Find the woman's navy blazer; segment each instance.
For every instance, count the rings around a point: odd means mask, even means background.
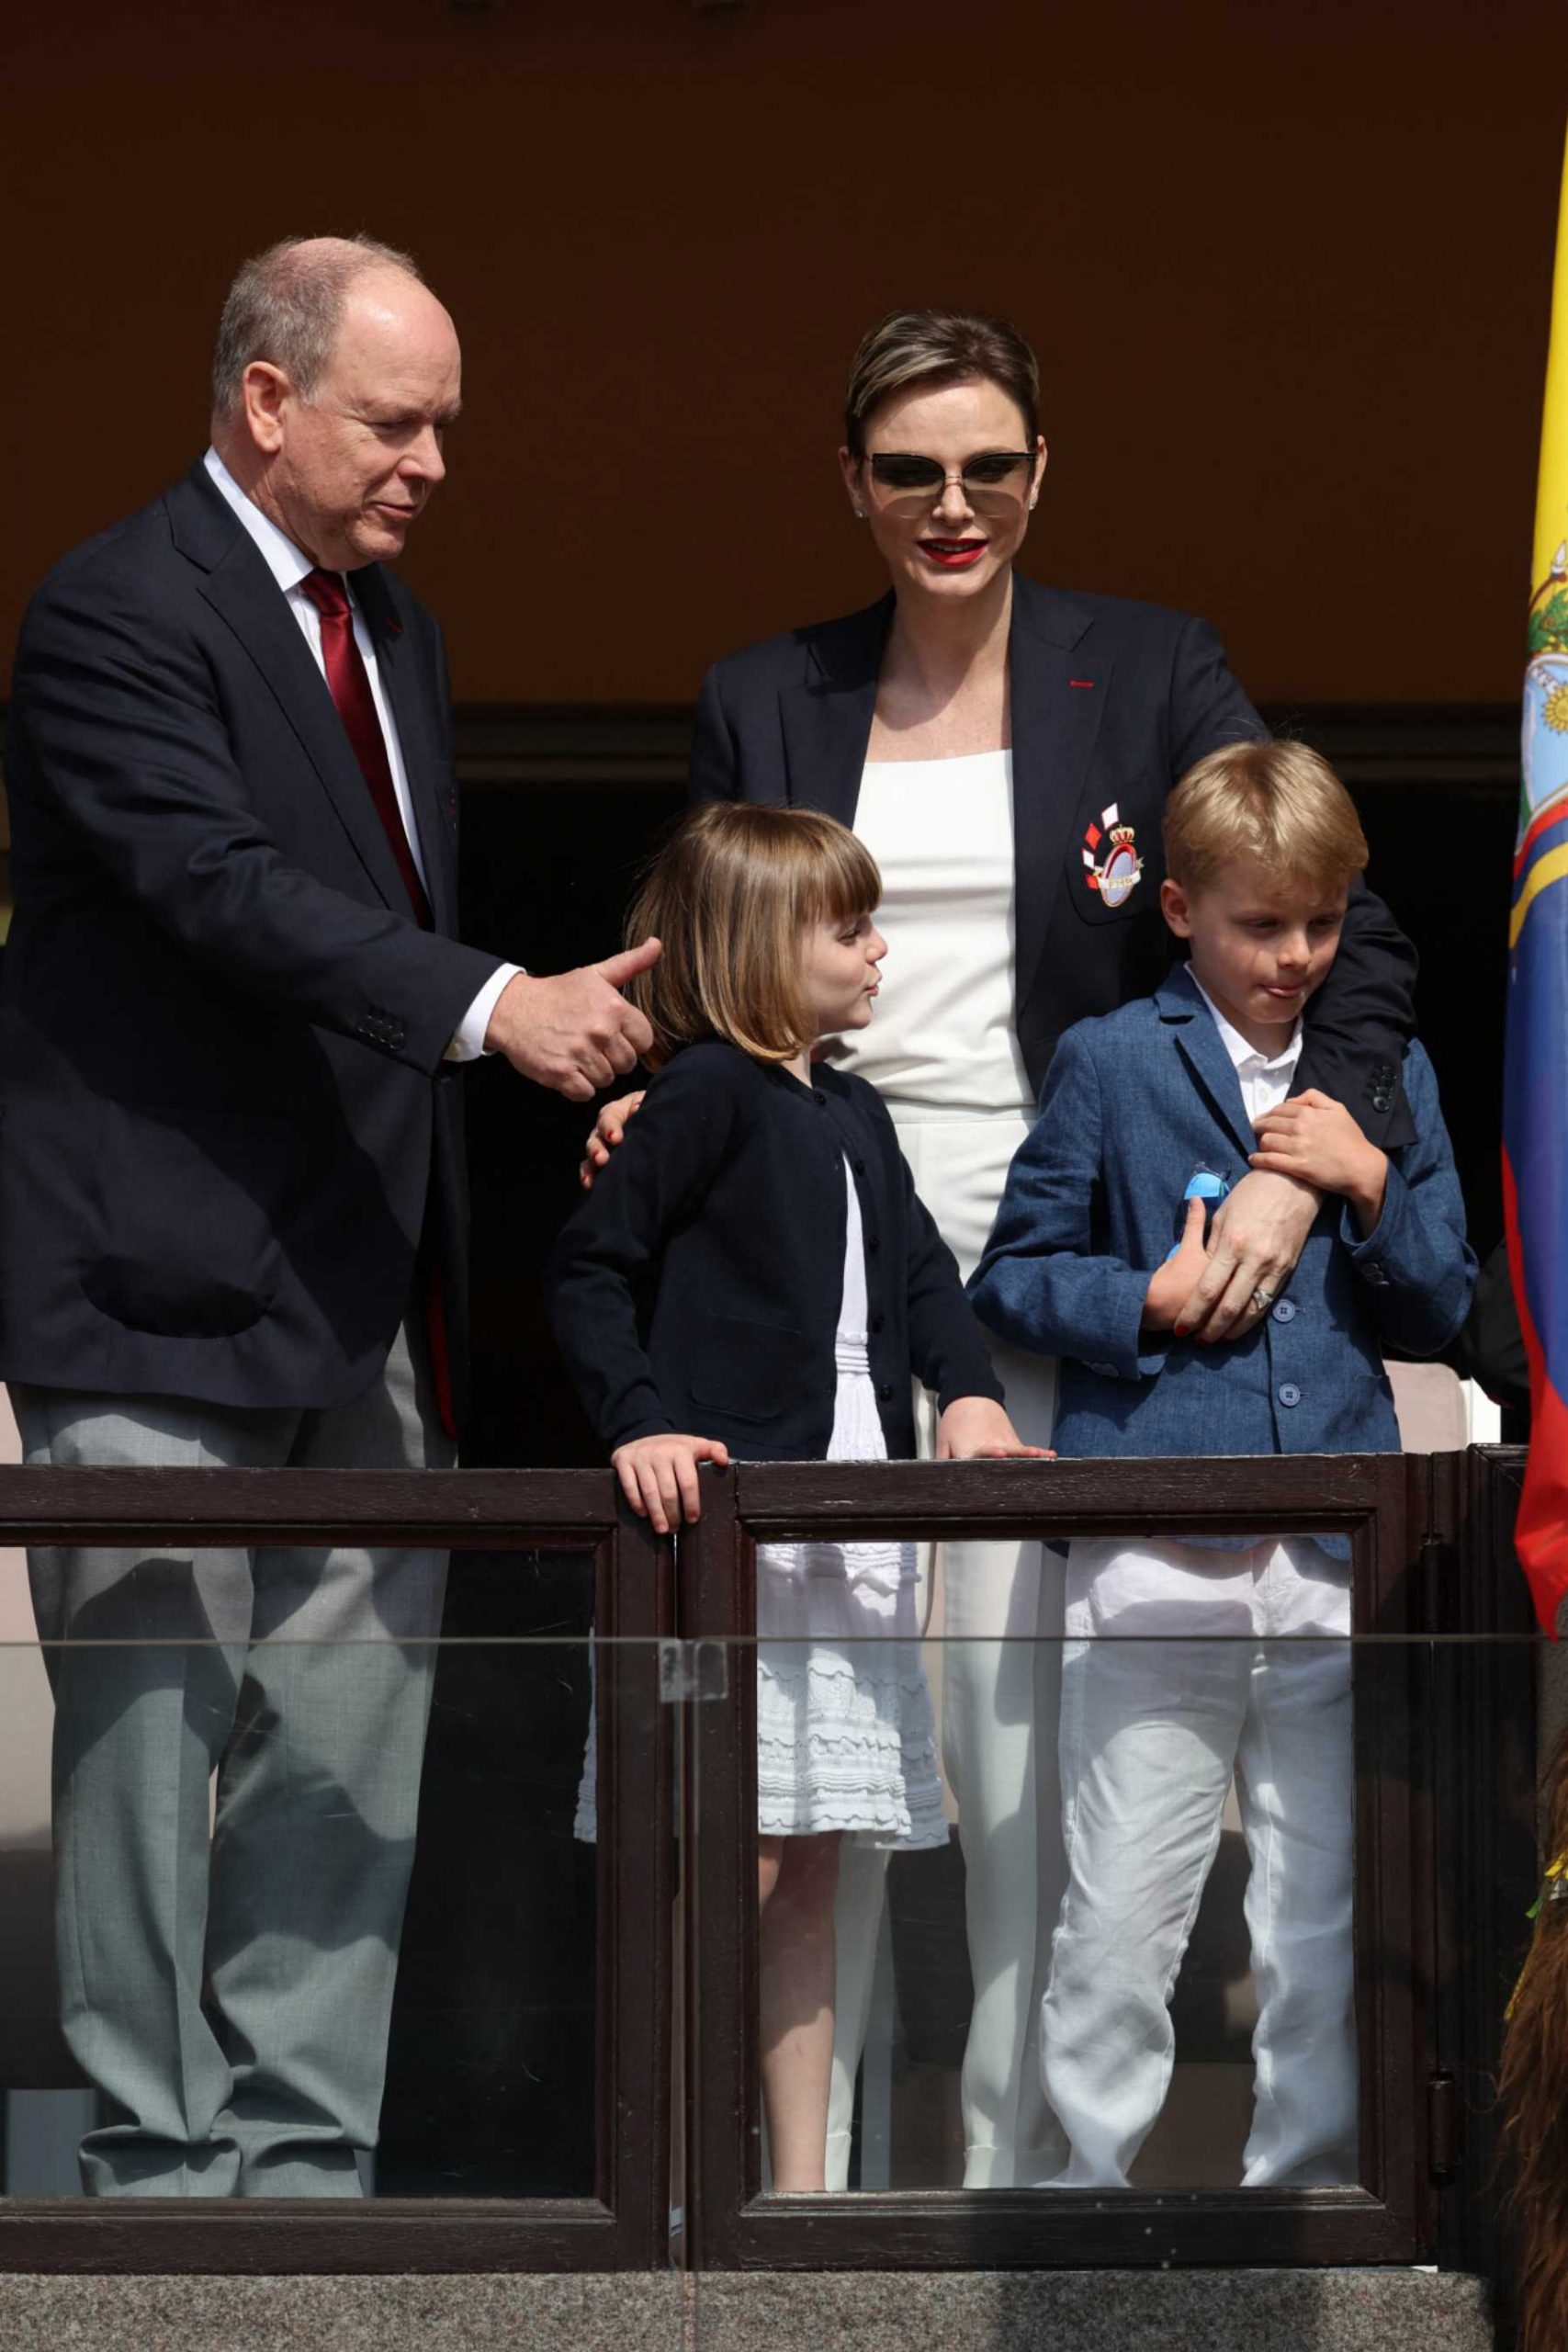
[[[1219,639],[1203,620],[1155,605],[1106,596],[1066,594],[1015,574],[1009,654],[1017,886],[1015,967],[1018,1035],[1037,1094],[1059,1036],[1078,1019],[1105,1014],[1159,986],[1177,953],[1160,911],[1162,810],[1171,787],[1195,761],[1229,741],[1266,739],[1268,730],[1228,669]],[[706,673],[699,697],[692,763],[693,796],[790,803],[820,809],[852,826],[894,602],[891,593],[872,608],[778,636],[717,662]],[[1356,885],[1334,970],[1310,1004],[1297,1090],[1314,1085],[1345,1102],[1371,1138],[1386,1148],[1414,1134],[1400,1086],[1404,1048],[1414,1030],[1415,953],[1376,896]],[[1117,903],[1090,882],[1111,823],[1131,829],[1142,876]]]
[[[623,1142],[560,1234],[545,1274],[551,1325],[579,1392],[607,1450],[641,1436],[677,1431],[719,1439],[742,1459],[825,1459],[831,1432],[847,1220],[844,1161],[853,1173],[865,1235],[870,1368],[889,1456],[914,1456],[911,1369],[944,1406],[957,1396],[1003,1396],[953,1259],[916,1193],[886,1110],[867,1082],[822,1066],[807,1084],[720,1041],[685,1047],[653,1080]]]

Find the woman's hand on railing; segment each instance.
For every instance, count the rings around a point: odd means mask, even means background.
[[[603,1107],[587,1140],[584,1157],[580,1163],[579,1177],[582,1189],[591,1191],[597,1171],[608,1164],[611,1153],[624,1139],[626,1125],[639,1108],[644,1098],[644,1090],[617,1098]]]
[[[722,1442],[672,1432],[631,1441],[614,1451],[611,1458],[628,1504],[638,1516],[649,1519],[655,1532],[664,1535],[682,1523],[694,1523],[701,1516],[697,1464],[706,1461],[724,1468],[730,1459]]]
[[[936,1457],[939,1461],[969,1458],[1011,1458],[1055,1459],[1053,1451],[1022,1442],[1002,1405],[987,1397],[970,1396],[954,1399],[942,1413],[938,1427]]]

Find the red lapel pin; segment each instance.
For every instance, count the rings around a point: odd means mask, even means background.
[[[1092,680],[1082,678],[1073,678],[1068,681],[1070,686],[1076,688],[1092,688],[1094,684]]]

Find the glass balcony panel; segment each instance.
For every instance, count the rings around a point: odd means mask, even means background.
[[[647,1747],[658,1699],[655,1645],[623,1640],[597,1679],[611,1701],[591,1758],[594,1552],[589,1541],[429,1555],[415,1589],[374,1572],[368,1609],[333,1612],[324,1549],[292,1544],[257,1549],[253,1580],[240,1589],[233,1549],[151,1544],[34,1553],[43,1609],[67,1638],[39,1642],[24,1554],[0,1553],[0,2077],[6,2199],[98,2197],[596,2199],[611,2176],[597,2052],[610,2031],[597,1919],[616,1858],[595,1842],[588,1771],[629,1731]]]
[[[767,2190],[1066,2189],[1088,2194],[1314,2187],[1359,2182],[1355,2007],[1357,1690],[1381,1669],[1352,1658],[1348,1540],[1214,1528],[1173,1537],[1063,1535],[1039,1540],[770,1540],[756,1546],[756,1664],[737,1645],[737,1672],[754,1675],[758,1843],[752,1931],[758,2186]]]

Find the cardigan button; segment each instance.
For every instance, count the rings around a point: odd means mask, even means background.
[[[819,1107],[825,1107],[827,1100],[826,1094],[821,1090],[813,1090],[813,1101]]]

